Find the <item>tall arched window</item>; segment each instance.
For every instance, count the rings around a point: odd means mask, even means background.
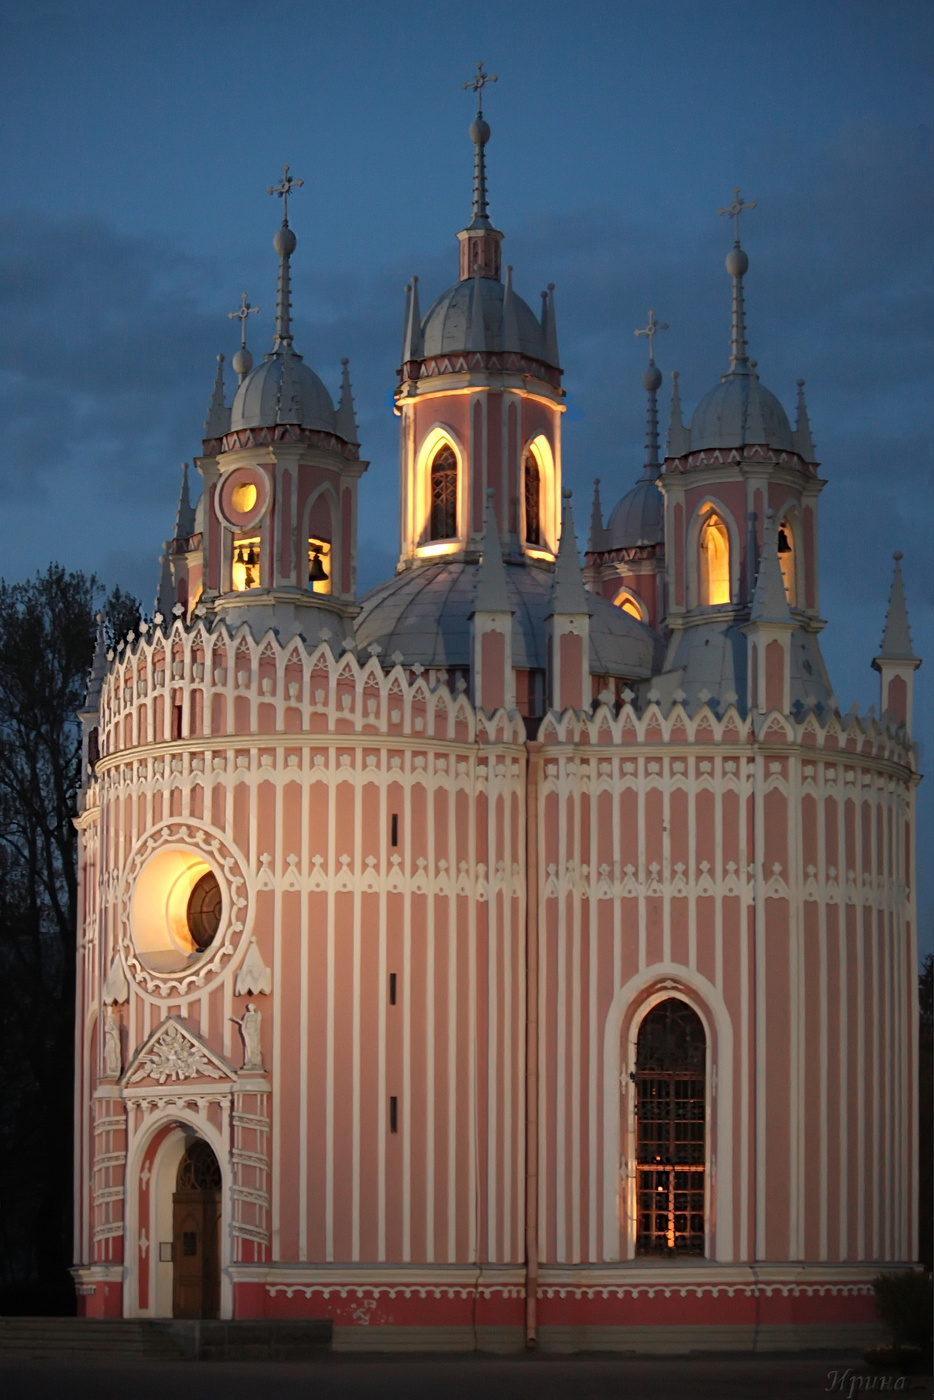
[[[726,525],[719,516],[713,513],[707,519],[701,530],[699,544],[700,604],[704,606],[730,603],[730,554],[729,537]]]
[[[791,607],[796,606],[796,563],[793,530],[787,518],[782,520],[778,530],[777,546],[778,556],[788,602]]]
[[[437,451],[432,461],[430,476],[430,513],[429,534],[431,540],[442,540],[455,537],[457,533],[457,458],[452,448],[445,443]]]
[[[638,1033],[635,1074],[636,1099],[637,1252],[641,1254],[703,1254],[705,1234],[704,1203],[706,1042],[701,1020],[689,1005],[673,997],[656,1005],[643,1020]]]
[[[526,451],[523,470],[524,479],[525,535],[527,543],[534,546],[541,546],[541,480],[539,462],[531,448]]]

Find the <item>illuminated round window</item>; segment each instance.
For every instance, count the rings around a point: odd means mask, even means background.
[[[144,865],[136,881],[129,907],[130,924],[134,942],[141,960],[150,971],[164,972],[181,970],[202,956],[215,940],[223,919],[224,899],[217,876],[201,855],[180,846],[159,850]]]
[[[251,482],[243,482],[232,489],[230,499],[232,508],[237,512],[247,515],[254,507],[257,500],[257,486]]]

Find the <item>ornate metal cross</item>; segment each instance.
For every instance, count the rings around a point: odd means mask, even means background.
[[[648,339],[649,355],[649,363],[654,365],[654,338],[658,331],[668,329],[668,323],[658,323],[655,319],[654,309],[650,309],[648,313],[648,322],[646,328],[634,330],[636,337],[644,336]]]
[[[283,199],[283,223],[288,223],[287,213],[289,196],[293,189],[303,186],[304,180],[293,178],[289,173],[290,167],[286,163],[283,167],[283,178],[278,186],[268,188],[268,194],[277,195]]]
[[[739,187],[734,187],[734,201],[730,206],[718,209],[718,214],[732,217],[734,221],[734,241],[737,245],[740,241],[739,228],[739,217],[743,212],[756,208],[756,201],[744,201],[741,196]]]
[[[477,64],[477,75],[474,80],[463,84],[465,90],[470,89],[475,91],[477,96],[477,112],[478,116],[482,115],[482,89],[488,83],[498,81],[498,75],[488,75],[483,70],[483,60]]]
[[[247,293],[243,292],[241,306],[236,310],[228,313],[229,319],[236,319],[240,320],[241,349],[245,349],[246,341],[246,324],[249,314],[258,313],[261,308],[249,304]]]

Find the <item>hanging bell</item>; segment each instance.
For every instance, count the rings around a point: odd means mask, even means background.
[[[244,548],[242,546],[238,546],[235,551],[234,558],[234,562],[238,565],[245,565],[246,561]]]
[[[778,536],[777,551],[779,554],[792,552],[790,543],[785,529],[783,527],[779,529]]]
[[[252,547],[250,547],[246,554],[245,563],[247,567],[255,568],[258,562],[258,556],[256,550]]]
[[[319,552],[315,550],[312,556],[309,572],[309,582],[314,583],[326,581],[328,577]]]

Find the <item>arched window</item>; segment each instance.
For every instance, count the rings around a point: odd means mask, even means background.
[[[646,620],[646,611],[640,599],[630,589],[622,588],[614,599],[615,605],[641,622]]]
[[[731,602],[730,587],[730,551],[727,527],[716,513],[710,515],[701,529],[699,545],[700,601],[702,606],[725,604]]]
[[[539,463],[531,448],[526,451],[523,470],[524,476],[525,537],[527,543],[534,546],[541,546],[541,479]]]
[[[777,547],[779,561],[789,606],[796,607],[796,559],[794,545],[794,534],[789,522],[786,517],[781,523],[778,530]]]
[[[429,532],[431,540],[441,540],[453,538],[457,533],[457,458],[452,448],[446,444],[440,447],[433,458],[430,475],[430,519]]]
[[[673,997],[656,1005],[643,1020],[638,1033],[635,1074],[636,1102],[637,1254],[703,1254],[705,1234],[704,1204],[706,1043],[702,1022],[690,1006]]]

